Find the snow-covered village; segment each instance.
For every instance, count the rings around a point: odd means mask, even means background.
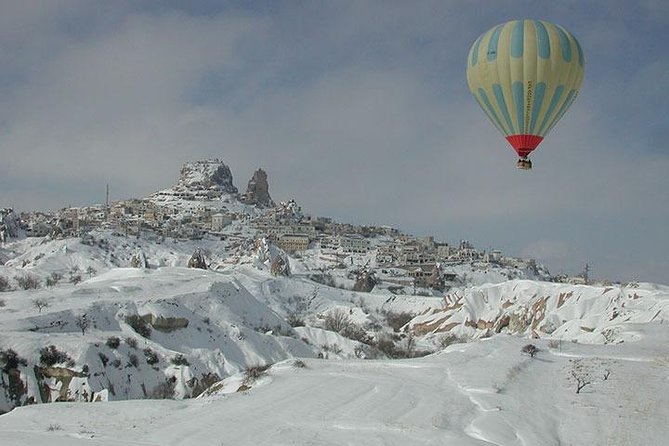
[[[0,446],[271,446],[294,445],[333,446],[665,446],[669,437],[669,159],[666,105],[669,101],[669,3],[665,0],[607,0],[540,2],[533,0],[339,0],[335,1],[197,0],[180,1],[0,0]]]
[[[63,209],[52,213],[36,211],[16,215],[8,208],[3,213],[5,222],[0,228],[3,240],[22,231],[29,237],[67,238],[78,237],[91,241],[104,235],[132,237],[136,240],[171,240],[195,243],[199,240],[221,240],[227,254],[216,258],[216,262],[237,262],[243,256],[248,256],[261,240],[266,240],[286,252],[298,256],[308,255],[318,248],[319,258],[331,257],[339,265],[347,255],[352,262],[356,256],[375,267],[382,267],[390,282],[444,291],[445,281],[454,282],[465,279],[454,272],[444,274],[444,268],[465,264],[485,273],[495,269],[502,270],[508,278],[529,276],[548,278],[548,273],[537,266],[534,260],[508,257],[498,250],[477,250],[469,241],[463,240],[455,244],[435,241],[433,236],[419,237],[401,233],[398,229],[386,226],[364,226],[335,222],[332,218],[308,216],[293,199],[275,204],[269,193],[267,174],[259,168],[250,180],[245,193],[239,195],[228,166],[218,159],[189,162],[182,167],[179,181],[174,187],[160,191],[145,199],[129,199],[96,206]],[[583,277],[562,277],[553,279],[585,282]]]

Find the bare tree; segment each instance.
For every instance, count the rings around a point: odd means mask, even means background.
[[[15,278],[19,286],[19,287],[25,290],[36,289],[40,287],[40,281],[37,277],[25,274],[27,275],[17,276]]]
[[[536,355],[539,350],[537,347],[532,344],[527,344],[521,348],[521,352],[522,354],[526,354],[533,358]]]
[[[577,395],[582,389],[588,385],[590,385],[592,382],[589,376],[579,374],[579,372],[574,370],[571,371],[571,376],[576,385],[576,391]]]
[[[286,317],[286,321],[293,327],[298,327],[305,326],[305,322],[303,318],[296,312],[289,312]]]
[[[75,265],[70,269],[69,274],[69,282],[75,285],[82,281],[81,271],[80,270],[79,266]]]
[[[572,364],[569,374],[569,378],[576,386],[576,393],[579,394],[582,389],[591,384],[593,380],[591,371],[589,366],[580,359],[570,360]]]
[[[84,336],[86,331],[89,327],[89,321],[85,313],[83,314],[78,316],[75,323],[82,333]]]
[[[33,306],[37,308],[40,314],[42,311],[42,309],[49,306],[49,302],[44,298],[37,298],[32,300]]]
[[[409,333],[406,338],[406,353],[407,357],[414,357],[415,353],[416,341],[413,335],[414,334]]]
[[[2,276],[0,276],[0,292],[9,291],[11,288],[8,279]]]
[[[46,278],[46,286],[48,287],[52,287],[56,285],[62,278],[62,274],[61,274],[57,272],[52,272],[50,276]]]
[[[351,325],[351,321],[347,313],[344,309],[340,308],[336,308],[328,313],[325,319],[324,324],[326,329],[340,333],[346,329]]]

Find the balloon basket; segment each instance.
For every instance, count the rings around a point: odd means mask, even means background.
[[[526,158],[521,158],[517,160],[516,166],[517,168],[523,170],[531,170],[532,168],[532,161]]]

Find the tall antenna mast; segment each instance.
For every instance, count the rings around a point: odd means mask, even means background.
[[[106,221],[109,221],[109,185],[107,182],[106,187],[106,193],[105,212],[105,217]]]
[[[586,263],[584,267],[583,276],[584,280],[586,285],[589,284],[589,275],[590,267],[588,263]]]

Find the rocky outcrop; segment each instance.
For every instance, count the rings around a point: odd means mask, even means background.
[[[551,337],[589,343],[603,343],[622,342],[629,338],[629,332],[620,327],[638,321],[651,321],[666,318],[666,309],[659,309],[654,292],[646,290],[644,296],[634,292],[623,293],[621,288],[564,284],[519,280],[455,290],[444,297],[442,306],[416,316],[409,324],[410,330],[418,336],[434,333],[452,332],[458,336],[482,338],[494,333],[505,333],[536,338]]]
[[[302,220],[303,216],[301,207],[292,199],[286,202],[280,202],[276,207],[274,211],[277,221],[290,222],[298,222]]]
[[[356,276],[356,281],[353,288],[354,291],[363,292],[371,292],[376,285],[377,284],[377,280],[375,276],[374,271],[366,268],[363,268]]]
[[[188,261],[187,266],[189,268],[209,269],[204,255],[201,249],[197,248]]]
[[[6,409],[21,405],[26,398],[27,394],[27,386],[22,378],[20,369],[16,368],[8,368],[8,369],[0,371],[0,388],[4,393],[5,400],[12,405]],[[5,412],[1,407],[0,409],[0,414]]]
[[[277,255],[271,263],[271,274],[275,276],[283,276],[290,277],[290,269],[288,259],[281,255]]]
[[[148,262],[144,253],[141,249],[138,249],[133,255],[130,260],[130,266],[133,268],[137,268],[144,269],[149,268]]]
[[[229,167],[221,161],[217,159],[211,160],[203,160],[188,162],[183,165],[180,173],[180,177],[177,184],[172,188],[154,193],[150,198],[160,201],[171,199],[198,200],[202,201],[219,199],[224,195],[238,195],[238,190],[233,184],[233,178]]]
[[[258,267],[263,268],[269,268],[272,275],[277,276],[279,275],[288,277],[291,275],[290,266],[290,262],[288,256],[284,251],[272,244],[265,238],[256,239],[255,246],[255,260]]]
[[[214,189],[224,193],[233,194],[237,194],[238,190],[233,184],[233,178],[229,167],[218,159],[212,160],[202,160],[185,163],[182,167],[178,186],[194,190],[209,190]]]
[[[257,169],[249,181],[247,187],[246,192],[242,195],[241,200],[244,204],[249,204],[267,208],[276,206],[269,193],[269,187],[266,172],[262,169]]]
[[[162,332],[171,332],[180,329],[188,327],[189,323],[189,319],[178,317],[171,317],[157,316],[150,314],[148,320],[151,326],[155,329]]]
[[[9,240],[9,238],[13,238],[18,236],[19,228],[19,217],[15,214],[11,208],[0,208],[0,242],[5,242]]]
[[[427,281],[427,286],[438,291],[444,291],[445,287],[445,278],[440,264],[436,264],[433,269],[431,274]]]
[[[44,367],[34,366],[35,375],[42,384],[40,388],[40,395],[43,402],[72,401],[92,401],[94,393],[90,389],[86,382],[83,387],[81,395],[73,395],[70,385],[74,378],[87,378],[88,374],[83,372],[61,367]]]

